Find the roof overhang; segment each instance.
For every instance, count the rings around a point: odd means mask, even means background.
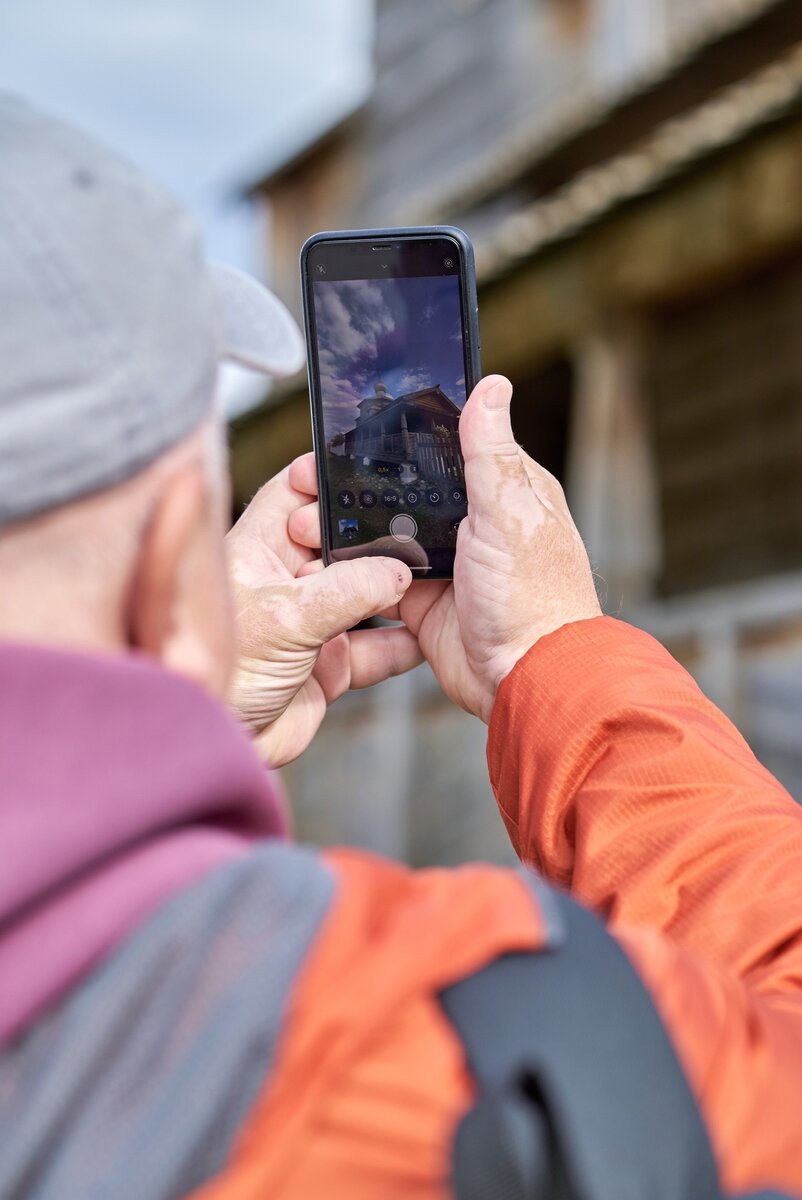
[[[769,126],[802,111],[802,43],[797,44],[786,56],[720,93],[692,111],[665,123],[631,150],[579,174],[552,195],[527,205],[500,222],[490,236],[477,246],[477,272],[480,283],[488,284],[558,243],[573,238],[627,204],[655,192],[712,157]]]

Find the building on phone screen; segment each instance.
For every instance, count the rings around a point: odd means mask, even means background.
[[[372,468],[386,466],[397,468],[402,482],[411,483],[420,475],[444,481],[461,482],[464,478],[464,464],[459,443],[458,427],[460,410],[439,386],[426,388],[394,398],[389,395],[385,385],[378,381],[374,394],[361,401],[358,406],[359,415],[354,427],[331,449]]]

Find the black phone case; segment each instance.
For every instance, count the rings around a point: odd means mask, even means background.
[[[322,553],[324,563],[329,566],[332,561],[329,540],[329,519],[323,516],[322,506],[329,504],[323,465],[325,438],[322,426],[322,400],[316,385],[317,368],[315,339],[311,336],[312,326],[311,314],[312,298],[307,266],[308,255],[313,247],[320,243],[347,240],[380,240],[445,236],[453,239],[460,247],[465,265],[464,277],[461,282],[465,318],[463,332],[466,355],[466,390],[469,396],[481,376],[480,352],[481,348],[479,325],[474,250],[471,242],[464,230],[451,226],[421,226],[320,232],[310,237],[303,245],[300,255],[300,267],[305,331],[306,335],[308,383],[311,411],[311,417],[321,510]],[[426,575],[427,579],[451,578],[451,574]]]

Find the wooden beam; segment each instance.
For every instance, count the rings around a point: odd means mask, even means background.
[[[721,285],[747,271],[802,247],[802,120],[798,117],[729,150],[653,195],[634,202],[573,239],[554,246],[512,274],[480,290],[480,308],[485,369],[511,372],[524,367],[528,370],[564,350],[612,311],[642,310]]]

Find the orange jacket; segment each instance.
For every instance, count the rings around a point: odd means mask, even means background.
[[[734,1194],[769,1185],[802,1195],[802,811],[759,764],[732,725],[705,699],[689,676],[649,636],[607,618],[566,627],[535,646],[500,688],[490,730],[488,755],[493,786],[513,843],[521,858],[605,916],[654,998],[706,1119],[726,1190]],[[519,875],[486,867],[414,872],[352,851],[326,855],[339,877],[339,895],[296,985],[276,1066],[238,1139],[226,1171],[196,1194],[196,1200],[400,1199],[447,1200],[453,1129],[471,1102],[472,1086],[457,1039],[434,997],[440,988],[510,949],[537,949],[544,941],[543,925]]]

